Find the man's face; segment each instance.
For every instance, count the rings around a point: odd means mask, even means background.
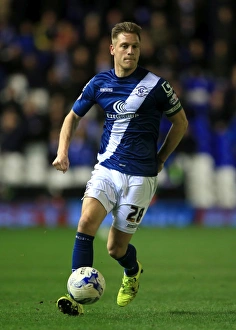
[[[137,35],[133,33],[120,33],[117,38],[110,47],[110,52],[112,53],[110,54],[114,56],[114,63],[115,71],[118,76],[126,76],[130,74],[136,69],[138,62],[140,54],[140,43],[139,39]]]

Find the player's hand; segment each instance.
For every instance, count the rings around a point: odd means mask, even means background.
[[[55,160],[53,161],[52,165],[58,170],[63,172],[64,174],[69,168],[69,161],[68,157],[63,157],[57,156]]]

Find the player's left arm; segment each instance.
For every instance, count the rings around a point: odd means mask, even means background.
[[[184,110],[183,108],[175,114],[171,116],[167,117],[170,121],[172,124],[167,134],[165,139],[158,152],[158,174],[162,169],[163,167],[165,162],[173,151],[174,151],[182,139],[186,131],[188,126],[188,121]]]

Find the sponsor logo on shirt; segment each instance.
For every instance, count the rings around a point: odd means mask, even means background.
[[[113,108],[117,114],[115,114],[107,113],[107,118],[117,119],[134,118],[138,117],[139,115],[139,114],[127,112],[126,106],[126,102],[121,100],[118,100],[113,104]]]
[[[139,114],[128,113],[126,114],[110,114],[108,113],[106,114],[107,118],[116,119],[120,119],[131,118],[135,118],[139,116]]]
[[[113,106],[113,109],[118,113],[122,113],[126,112],[126,103],[124,101],[120,100],[116,102],[115,102]]]

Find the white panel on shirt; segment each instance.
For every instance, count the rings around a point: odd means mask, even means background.
[[[147,96],[153,88],[156,85],[160,78],[153,74],[149,72],[139,83],[133,90],[123,105],[122,107],[122,101],[114,103],[113,107],[117,114],[123,116],[128,115],[124,118],[117,118],[114,123],[112,129],[108,145],[107,144],[106,151],[102,154],[98,154],[98,159],[99,163],[100,163],[111,157],[115,152],[120,143],[129,124],[131,120],[135,115],[135,114],[145,100]],[[115,104],[119,104],[119,108],[118,106],[114,108]]]

